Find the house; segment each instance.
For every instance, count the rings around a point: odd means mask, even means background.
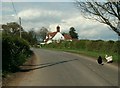
[[[47,34],[46,37],[47,38],[43,41],[47,44],[52,43],[53,42],[57,42],[58,44],[61,40],[72,41],[72,39],[70,35],[68,34],[66,34],[62,35],[60,31],[60,26],[57,26],[56,28],[56,32],[52,32]]]
[[[65,34],[63,35],[66,41],[72,41],[73,40],[71,36],[69,34]]]

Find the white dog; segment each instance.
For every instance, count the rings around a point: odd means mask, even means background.
[[[106,55],[105,58],[107,61],[107,63],[109,63],[113,62],[112,56],[110,56]]]

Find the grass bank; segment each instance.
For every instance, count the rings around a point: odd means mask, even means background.
[[[113,57],[113,61],[116,62],[120,62],[120,57],[119,59],[120,55],[118,54],[119,52],[119,43],[118,41],[114,42],[116,41],[110,41],[94,40],[81,40],[79,41],[74,41],[70,42],[66,41],[62,41],[62,42],[58,44],[57,43],[47,44],[49,45],[44,45],[43,48],[51,49],[56,50],[58,50],[70,52],[74,53],[81,54],[92,57],[97,58],[99,55],[103,57],[103,60],[106,54],[109,55],[107,56],[112,55]]]

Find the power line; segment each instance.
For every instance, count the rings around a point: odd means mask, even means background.
[[[11,0],[14,12],[15,12],[16,16],[18,16],[17,12],[14,5],[13,1]]]
[[[11,0],[13,8],[14,11],[19,20],[19,25],[21,26],[21,21],[21,17],[18,17],[18,15],[14,5],[13,1]],[[22,37],[21,34],[21,27],[20,28],[20,39]]]

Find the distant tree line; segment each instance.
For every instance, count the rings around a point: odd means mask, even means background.
[[[22,26],[21,26],[16,22],[9,22],[11,23],[3,24],[2,27],[3,31],[2,32],[3,36],[7,36],[20,37],[20,30],[21,32],[22,38],[26,40],[28,42],[29,42],[30,45],[33,45],[37,43],[36,35],[34,31],[32,30],[31,30],[28,32],[25,31]]]

